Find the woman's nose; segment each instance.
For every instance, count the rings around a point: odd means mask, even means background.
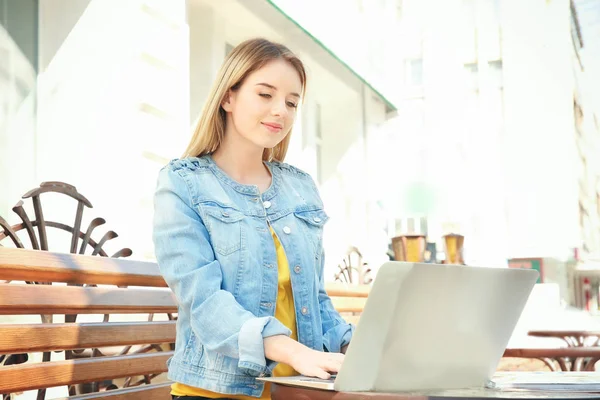
[[[284,116],[286,112],[287,114],[287,109],[285,100],[282,101],[278,101],[274,103],[272,110],[272,114],[275,116]]]

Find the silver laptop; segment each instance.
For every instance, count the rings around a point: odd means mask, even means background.
[[[342,366],[337,375],[329,380],[299,376],[258,379],[290,385],[349,392],[356,391],[391,392],[483,387],[490,382],[538,276],[538,272],[534,270],[397,262],[387,262],[379,269]]]

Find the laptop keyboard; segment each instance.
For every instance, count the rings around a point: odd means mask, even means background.
[[[330,375],[332,376],[328,379],[324,379],[313,377],[303,377],[300,379],[301,381],[314,382],[329,382],[333,383],[335,381],[336,377],[336,375]]]

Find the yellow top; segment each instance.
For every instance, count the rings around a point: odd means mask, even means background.
[[[297,333],[295,313],[289,266],[285,251],[273,229],[271,227],[271,232],[275,245],[277,257],[278,269],[278,290],[275,313],[275,318],[282,323],[292,331],[291,338],[297,341]],[[178,396],[202,396],[210,398],[227,398],[231,399],[256,400],[255,397],[240,395],[230,395],[217,393],[179,383],[174,383],[171,388],[171,394]],[[288,376],[297,375],[293,368],[280,362],[273,371],[273,376]],[[270,399],[270,383],[266,383],[261,399]]]

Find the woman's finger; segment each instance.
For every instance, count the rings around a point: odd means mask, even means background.
[[[316,367],[314,370],[314,371],[313,375],[321,379],[328,379],[330,378],[330,374],[322,368]]]
[[[326,370],[332,372],[339,372],[340,369],[342,364],[340,361],[336,360],[327,360],[322,367]]]

